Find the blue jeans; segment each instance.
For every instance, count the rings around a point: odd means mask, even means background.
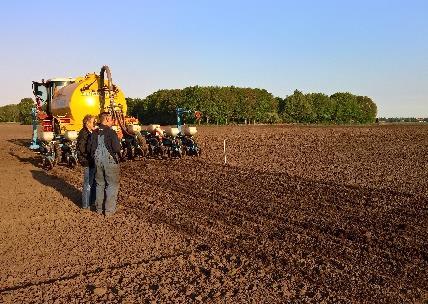
[[[115,213],[116,209],[117,198],[119,189],[119,181],[120,169],[119,164],[117,164],[111,156],[110,156],[105,159],[101,160],[96,160],[96,172],[95,176],[96,186],[96,199],[95,204],[97,213],[101,214],[103,210],[103,204],[105,204],[104,211],[105,215],[110,215]]]
[[[82,208],[86,209],[90,207],[90,205],[94,205],[96,195],[95,178],[95,168],[93,167],[84,167],[83,189],[82,192]]]

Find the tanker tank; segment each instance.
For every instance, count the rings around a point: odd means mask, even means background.
[[[76,78],[73,83],[67,85],[54,92],[53,97],[50,103],[50,114],[54,117],[58,117],[61,123],[61,133],[70,130],[79,130],[83,127],[82,122],[85,115],[90,114],[96,116],[102,112],[111,110],[111,102],[108,89],[104,91],[105,99],[100,98],[100,76],[94,73],[90,73],[83,77]],[[125,97],[121,89],[113,84],[114,95],[113,99],[115,111],[119,111],[126,116],[127,106]],[[108,81],[106,78],[103,88],[108,87]]]

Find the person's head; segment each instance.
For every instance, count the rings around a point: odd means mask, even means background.
[[[113,124],[113,120],[111,114],[107,112],[104,112],[99,115],[99,117],[100,123],[107,126],[111,127]]]
[[[89,131],[93,131],[95,128],[95,116],[88,114],[89,115],[85,115],[85,117],[83,119],[83,126],[85,126]]]

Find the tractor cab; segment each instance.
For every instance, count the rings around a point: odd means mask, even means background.
[[[38,105],[43,108],[43,109],[47,114],[51,113],[50,105],[52,100],[56,95],[59,90],[64,87],[75,82],[75,79],[71,78],[53,78],[55,79],[50,79],[46,81],[42,80],[42,82],[37,82],[33,81],[33,92],[37,99],[41,100]]]

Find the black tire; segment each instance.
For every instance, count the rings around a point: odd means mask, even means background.
[[[68,160],[68,166],[71,168],[76,168],[74,167],[78,164],[77,163],[74,157],[70,156]]]

